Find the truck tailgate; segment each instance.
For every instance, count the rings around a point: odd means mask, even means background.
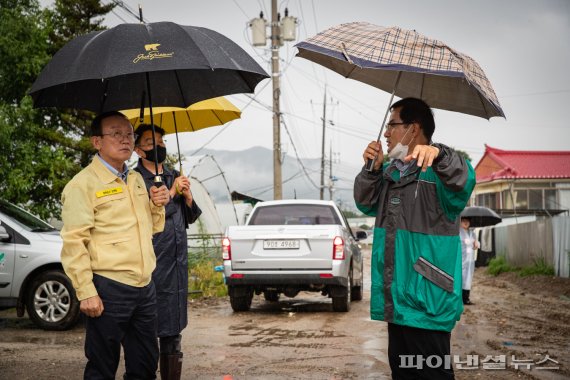
[[[314,225],[308,226],[292,225],[290,226],[255,226],[229,227],[228,236],[231,240],[232,270],[252,270],[269,271],[292,270],[332,270],[333,239],[340,233],[338,225]]]

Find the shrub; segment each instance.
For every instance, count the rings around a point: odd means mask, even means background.
[[[534,260],[534,265],[522,268],[519,272],[519,275],[522,277],[533,275],[544,275],[553,276],[555,272],[553,267],[548,265],[542,257],[538,259]]]
[[[511,272],[516,270],[512,267],[507,264],[504,256],[497,256],[489,261],[487,272],[489,274],[496,276],[504,272]]]
[[[227,295],[227,288],[224,283],[223,274],[218,272],[215,272],[214,267],[221,264],[221,260],[218,260],[210,258],[205,258],[201,260],[193,262],[191,267],[189,259],[189,284],[188,284],[190,296],[196,298],[201,296],[212,297],[221,297]]]

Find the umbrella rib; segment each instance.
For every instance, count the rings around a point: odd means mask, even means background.
[[[105,88],[103,92],[102,99],[100,103],[101,105],[99,111],[99,113],[102,113],[104,109],[105,103],[107,99],[107,94],[109,82],[110,81],[102,79],[104,80]]]
[[[212,111],[214,115],[220,124],[218,125],[223,125],[224,123],[220,117],[219,118],[218,114],[216,110],[214,110]]]
[[[485,101],[484,102],[481,92],[476,89],[477,94],[482,106],[485,113],[485,117],[488,119],[489,119],[488,114],[489,116],[489,113],[486,106]]]
[[[190,113],[187,108],[185,111],[184,111],[187,116],[187,118],[189,122],[190,128],[192,132],[195,132],[196,130],[192,121],[192,119],[190,115]]]
[[[174,72],[177,84],[184,104],[183,107],[187,107],[191,105],[187,104],[182,87],[178,73],[178,70],[174,70]]]

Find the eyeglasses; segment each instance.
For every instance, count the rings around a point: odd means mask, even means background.
[[[130,132],[128,133],[122,133],[118,131],[114,131],[116,132],[108,133],[103,133],[99,136],[110,136],[113,140],[118,141],[123,141],[125,138],[129,141],[133,142],[137,139],[138,135],[135,133]]]
[[[386,132],[390,132],[395,128],[400,125],[408,125],[412,123],[396,122],[391,122],[393,123],[388,123],[384,126],[386,126]]]

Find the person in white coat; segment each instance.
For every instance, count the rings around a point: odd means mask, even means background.
[[[462,249],[462,289],[463,305],[471,305],[470,296],[470,292],[475,266],[475,250],[479,248],[479,243],[476,238],[475,233],[470,227],[470,220],[467,218],[461,218],[460,236]]]

